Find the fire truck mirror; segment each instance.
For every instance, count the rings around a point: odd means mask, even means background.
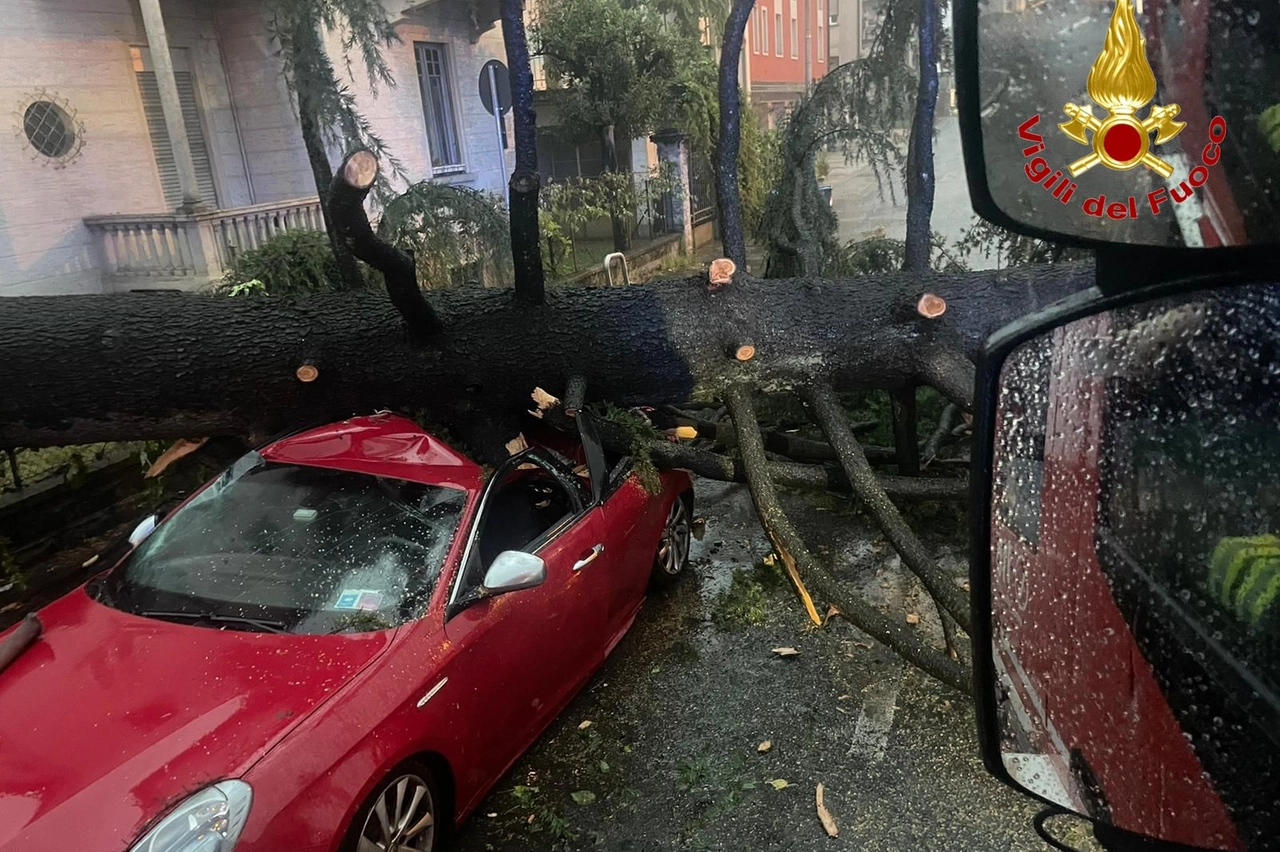
[[[1027,793],[1117,829],[1205,850],[1271,849],[1280,833],[1280,284],[1252,282],[1139,300],[1133,295],[1072,312],[1009,343],[1002,361],[987,365],[993,378],[985,418],[991,429],[989,527],[989,579],[975,568],[975,600],[991,603],[977,635],[991,638],[991,660],[975,664],[988,768]]]
[[[982,217],[1023,233],[1066,240],[1199,248],[1280,243],[1280,5],[1254,0],[956,0],[957,89],[966,164],[974,206]]]

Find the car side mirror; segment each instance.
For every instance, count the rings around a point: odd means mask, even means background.
[[[1274,780],[1280,770],[1280,373],[1280,283],[1221,283],[1200,279],[1112,296],[1082,293],[1006,329],[990,341],[980,362],[974,451],[975,509],[972,575],[975,687],[983,761],[991,773],[1016,789],[1095,821],[1097,837],[1151,837],[1148,845],[1107,843],[1107,848],[1250,850],[1271,845],[1280,823]]]
[[[157,526],[159,519],[157,515],[153,514],[145,518],[133,529],[128,538],[129,546],[136,547],[148,538]]]
[[[546,580],[546,567],[541,557],[528,553],[514,550],[500,552],[486,572],[482,585],[482,593],[485,598],[540,586]]]

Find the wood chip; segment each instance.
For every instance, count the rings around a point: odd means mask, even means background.
[[[20,602],[12,602],[0,608],[0,613],[5,613],[19,609],[24,605]]]
[[[838,837],[838,828],[832,815],[826,807],[824,803],[824,789],[823,784],[819,783],[816,788],[816,807],[818,816],[828,836],[832,838]]]
[[[800,652],[796,649],[792,647],[777,647],[772,649],[772,652],[778,655],[784,657],[798,655]]]
[[[510,456],[516,455],[529,447],[528,443],[522,433],[506,443],[505,446]]]
[[[765,740],[760,743],[757,748],[758,753],[765,753],[771,750],[772,746],[771,740]]]
[[[536,387],[530,395],[539,411],[545,411],[559,404],[560,400],[556,397],[550,394],[540,387]]]
[[[195,439],[179,439],[157,459],[144,474],[144,478],[153,478],[159,475],[176,461],[196,451],[206,443],[208,438]]]
[[[908,613],[906,616],[907,623],[914,625],[919,624],[921,619],[919,615],[915,613]]]
[[[95,555],[89,558],[89,559],[82,563],[82,568],[88,568],[97,563],[100,557],[99,553]]]
[[[578,729],[580,730],[584,730],[590,727],[593,723],[589,720],[585,720],[579,724]]]

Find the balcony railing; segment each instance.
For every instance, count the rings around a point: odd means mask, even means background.
[[[188,214],[173,213],[87,217],[84,222],[97,239],[105,279],[118,287],[175,286],[193,288],[218,279],[233,268],[239,255],[259,247],[267,240],[287,230],[303,229],[324,230],[324,225],[318,198],[309,198]]]

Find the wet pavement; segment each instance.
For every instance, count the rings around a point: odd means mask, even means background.
[[[695,546],[692,573],[669,592],[650,598],[633,629],[577,699],[496,787],[455,841],[458,852],[602,849],[635,852],[666,850],[1045,850],[1029,825],[1038,806],[987,778],[977,757],[972,712],[966,699],[920,675],[841,621],[820,629],[811,626],[787,583],[756,563],[770,551],[742,486],[698,481],[698,513],[708,517],[707,533]],[[791,499],[811,547],[828,547],[843,578],[893,610],[920,614],[920,630],[937,631],[936,618],[875,528],[840,500]],[[965,563],[957,541],[929,541],[960,583]],[[839,837],[829,839],[816,815],[815,787],[821,782]],[[789,646],[800,653],[783,657],[770,651]],[[956,523],[938,523],[955,533]]]

